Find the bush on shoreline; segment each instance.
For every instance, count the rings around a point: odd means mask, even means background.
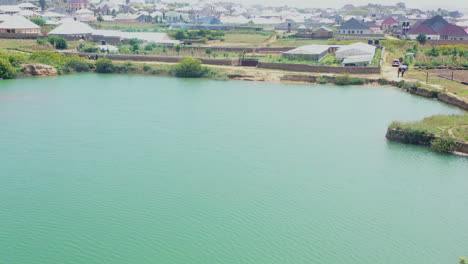
[[[362,85],[366,83],[366,80],[362,78],[360,78],[350,77],[349,74],[344,74],[346,75],[337,76],[335,77],[334,82],[336,85]]]
[[[11,79],[15,77],[17,73],[17,70],[11,64],[9,60],[3,57],[0,57],[0,79]]]
[[[431,148],[432,149],[437,152],[445,153],[449,153],[455,151],[457,148],[457,142],[450,138],[439,138],[435,139],[430,142]]]
[[[181,60],[177,65],[173,66],[172,70],[175,76],[185,78],[198,78],[205,77],[207,76],[209,72],[209,68],[205,66],[203,66],[201,61],[193,58],[187,57]]]

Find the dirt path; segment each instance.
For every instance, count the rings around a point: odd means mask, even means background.
[[[271,44],[277,40],[276,34],[274,34],[263,42],[262,42],[261,46],[269,46],[267,45]]]

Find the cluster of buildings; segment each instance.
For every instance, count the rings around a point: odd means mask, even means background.
[[[202,28],[215,29],[249,29],[260,30],[265,28],[291,32],[293,37],[304,38],[339,38],[350,39],[383,38],[388,34],[401,38],[415,39],[419,34],[425,34],[429,40],[468,40],[468,17],[458,12],[448,12],[445,16],[435,15],[427,11],[405,8],[403,2],[393,6],[370,4],[364,7],[345,6],[339,9],[296,8],[284,6],[278,7],[254,5],[250,6],[229,2],[208,3],[203,1],[189,4],[181,0],[174,2],[163,0],[156,2],[152,0],[66,0],[65,4],[49,4],[47,11],[30,2],[6,5],[0,5],[0,33],[3,37],[21,34],[28,35],[41,35],[41,28],[29,20],[36,18],[44,19],[46,25],[57,26],[48,34],[59,35],[67,38],[100,39],[113,43],[133,37],[138,37],[145,41],[157,40],[163,44],[174,45],[178,41],[171,40],[165,33],[130,34],[116,31],[94,30],[86,23],[102,21],[121,23],[141,23],[166,24],[173,28],[198,29]],[[1,1],[18,1],[16,0],[0,0]],[[308,47],[315,50],[319,47]]]

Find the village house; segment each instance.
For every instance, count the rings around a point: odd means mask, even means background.
[[[316,29],[312,29],[308,28],[303,25],[299,26],[298,31],[294,36],[296,37],[305,38],[329,38],[333,37],[333,32],[332,30],[325,27],[321,27]]]
[[[351,18],[345,22],[339,27],[338,28],[338,32],[339,34],[348,35],[367,35],[372,33],[368,25],[354,18]]]
[[[386,33],[390,33],[398,31],[397,30],[399,25],[397,19],[396,21],[393,17],[389,17],[382,21],[381,26],[381,30]]]
[[[88,0],[69,0],[68,5],[68,9],[71,11],[75,11],[75,12],[81,9],[88,9],[90,6],[90,4]]]
[[[303,61],[312,61],[317,62],[322,60],[329,52],[329,50],[330,46],[326,45],[305,45],[307,46],[302,46],[286,52],[282,53],[282,57],[286,59],[292,60]]]
[[[42,29],[37,25],[29,20],[21,16],[17,15],[10,15],[2,17],[3,22],[0,22],[0,34],[17,35],[25,34],[30,35],[40,35]]]
[[[426,35],[427,39],[438,40],[468,40],[468,35],[463,28],[449,23],[442,17],[438,15],[430,19],[425,20],[416,24],[409,29],[406,36],[410,39],[416,39],[418,35],[422,34]]]

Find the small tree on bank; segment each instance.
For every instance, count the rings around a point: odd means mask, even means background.
[[[96,65],[96,72],[101,73],[112,73],[116,71],[116,68],[111,60],[107,58],[101,58],[97,60]]]
[[[67,43],[63,37],[55,36],[49,36],[47,39],[47,41],[51,44],[57,49],[66,49],[68,47]]]
[[[174,66],[172,70],[177,77],[188,78],[198,78],[203,77],[207,75],[209,71],[209,67],[203,66],[201,61],[197,59],[186,57],[181,60],[178,64]]]
[[[422,45],[424,45],[426,43],[427,39],[426,35],[424,34],[419,34],[416,38],[417,41]]]
[[[16,70],[7,58],[0,57],[0,79],[9,79],[14,78],[17,72],[16,71]]]

